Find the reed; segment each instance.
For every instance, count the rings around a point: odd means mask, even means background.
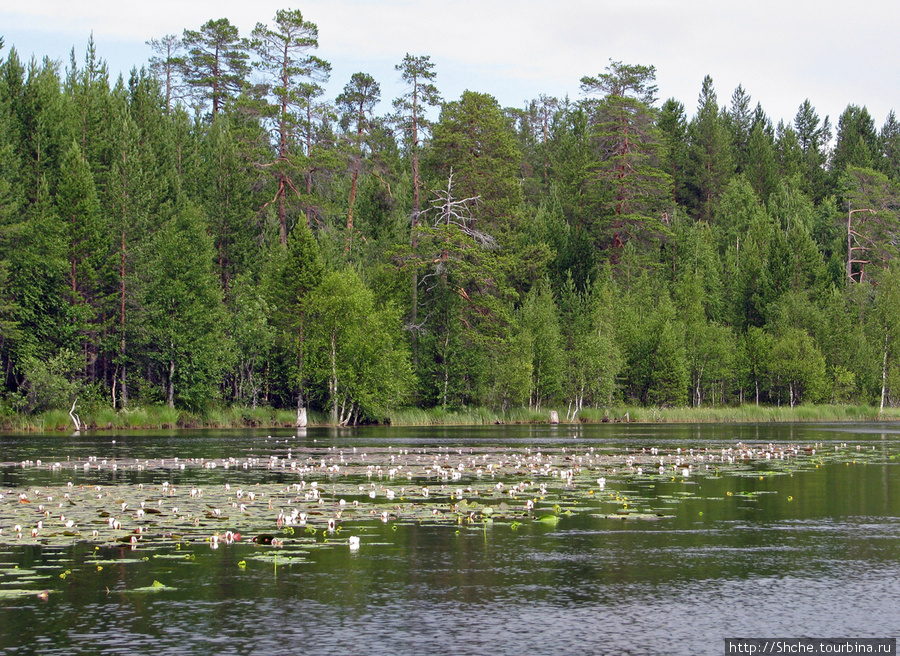
[[[689,423],[744,423],[785,422],[833,422],[856,421],[900,421],[900,408],[886,408],[880,415],[877,407],[865,405],[802,405],[792,408],[788,406],[758,406],[754,404],[745,404],[740,406],[712,407],[686,407],[666,408],[622,406],[602,410],[586,409],[578,416],[582,422],[591,423],[607,420],[614,421],[627,417],[632,422]]]
[[[603,408],[583,408],[575,418],[574,423],[628,422],[635,423],[726,423],[900,421],[900,408],[886,408],[881,413],[876,405],[805,405],[793,407],[745,404],[740,406],[716,407],[681,407],[663,408],[620,405]],[[195,428],[245,428],[250,427],[293,428],[296,421],[296,410],[240,406],[210,408],[194,413],[161,405],[147,405],[118,410],[107,407],[85,409],[80,417],[90,430],[121,430]],[[534,410],[526,408],[516,408],[503,412],[483,407],[467,407],[453,410],[412,408],[395,409],[390,412],[385,422],[395,426],[478,425],[503,424],[548,424],[550,419],[550,409]],[[52,432],[73,431],[73,426],[67,410],[59,409],[32,415],[7,411],[0,418],[0,430],[15,432],[47,431]],[[330,414],[310,411],[308,416],[309,426],[330,426]],[[557,409],[561,423],[567,424],[566,409]]]
[[[66,410],[49,410],[39,414],[39,420],[42,427],[40,430],[49,431],[56,431],[73,430],[73,424],[71,418]]]

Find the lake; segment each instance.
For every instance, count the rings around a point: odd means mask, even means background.
[[[694,425],[606,424],[602,425],[309,429],[299,436],[285,430],[0,435],[0,654],[258,654],[302,652],[318,654],[723,654],[725,637],[885,638],[900,635],[900,427],[893,424],[836,424]]]

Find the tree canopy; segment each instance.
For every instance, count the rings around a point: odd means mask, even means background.
[[[834,123],[801,97],[795,117],[775,120],[740,84],[723,105],[711,76],[700,76],[697,99],[659,99],[655,66],[611,60],[597,74],[579,70],[582,94],[576,99],[543,96],[505,108],[489,93],[468,90],[453,99],[441,96],[440,61],[398,50],[395,70],[403,91],[382,104],[381,82],[366,72],[353,73],[335,98],[327,98],[329,37],[298,10],[280,10],[245,36],[225,17],[175,35],[147,36],[154,56],[114,81],[92,40],[65,65],[45,59],[23,63],[12,45],[0,52],[0,411],[34,412],[82,401],[122,409],[138,404],[164,404],[193,411],[228,403],[314,412],[336,424],[388,421],[397,408],[565,409],[569,417],[622,404],[673,405],[785,404],[828,402],[900,404],[896,302],[900,216],[900,123],[892,111],[880,127],[860,99],[852,99]]]

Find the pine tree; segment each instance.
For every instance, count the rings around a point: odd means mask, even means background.
[[[764,204],[774,191],[778,178],[778,170],[775,152],[775,145],[762,122],[756,122],[751,129],[747,149],[747,163],[744,169],[744,174]]]
[[[347,219],[347,232],[345,252],[349,254],[352,247],[354,231],[354,214],[359,176],[366,153],[369,147],[364,136],[373,129],[373,111],[380,99],[380,86],[371,75],[359,72],[354,74],[337,99],[337,105],[342,114],[342,124],[350,133],[352,144],[350,155],[350,165],[352,176],[348,202]]]
[[[69,275],[67,297],[75,314],[73,327],[82,337],[81,349],[84,357],[85,373],[96,360],[98,308],[101,301],[100,274],[106,249],[103,240],[105,232],[93,176],[78,144],[73,141],[64,160],[56,197],[56,205],[62,231],[66,240]]]
[[[593,135],[598,161],[590,173],[601,187],[601,196],[608,189],[608,200],[604,203],[606,212],[611,216],[611,224],[601,243],[608,244],[617,252],[631,237],[643,241],[651,235],[658,236],[663,229],[663,220],[672,192],[672,179],[662,168],[661,157],[662,140],[655,124],[656,110],[652,107],[656,99],[655,68],[612,61],[605,72],[595,77],[582,77],[581,90],[586,93],[600,93],[605,95],[594,107]]]
[[[330,75],[331,65],[310,52],[318,48],[318,27],[304,18],[299,10],[278,10],[274,19],[274,29],[258,22],[251,36],[251,46],[260,58],[257,66],[266,76],[269,94],[273,101],[269,108],[277,137],[277,159],[272,169],[276,179],[277,190],[274,199],[277,203],[281,243],[286,244],[289,228],[287,219],[286,196],[289,192],[300,195],[293,180],[293,157],[300,154],[296,150],[312,108],[310,104]]]
[[[804,179],[804,188],[808,191],[810,187],[805,177],[806,168],[804,162],[804,157],[797,133],[791,125],[779,121],[775,134],[776,159],[778,164],[778,172],[783,177],[789,177],[799,176]]]
[[[182,41],[187,53],[183,60],[183,79],[194,89],[196,101],[202,106],[211,103],[211,111],[213,118],[239,93],[246,83],[250,68],[246,42],[240,38],[237,27],[231,24],[226,18],[208,21],[202,25],[199,31],[184,30]]]
[[[731,148],[734,156],[736,173],[742,173],[753,161],[750,152],[750,146],[751,130],[754,124],[753,113],[750,108],[751,97],[743,88],[741,84],[733,92],[730,108],[726,114],[728,128],[731,138]]]
[[[900,122],[897,118],[893,109],[888,114],[879,134],[879,158],[880,170],[886,174],[890,179],[895,180],[900,176]]]
[[[517,316],[519,329],[526,332],[531,345],[530,354],[532,359],[529,407],[539,411],[543,405],[551,403],[558,399],[561,392],[565,360],[557,307],[550,288],[549,280],[544,278],[535,285],[526,296]]]
[[[146,42],[156,54],[149,59],[150,71],[163,86],[166,114],[171,111],[173,102],[184,99],[184,85],[180,75],[184,67],[184,59],[182,55],[184,48],[182,40],[176,35],[168,34],[159,39],[151,39]]]
[[[113,332],[118,338],[115,366],[117,373],[110,382],[114,406],[127,407],[129,398],[129,382],[128,373],[133,362],[127,348],[132,342],[130,320],[134,294],[131,288],[135,281],[135,250],[140,248],[148,230],[151,191],[143,172],[141,146],[142,131],[132,118],[123,100],[117,107],[116,124],[111,131],[117,156],[112,162],[105,202],[109,212],[110,228],[115,235],[114,257],[117,283],[115,312],[117,318]]]
[[[662,106],[657,123],[661,136],[663,147],[663,167],[673,180],[672,199],[678,204],[684,205],[687,201],[687,183],[686,176],[688,164],[688,125],[683,104],[671,97]]]
[[[854,166],[860,168],[875,168],[878,158],[878,139],[873,120],[865,107],[849,105],[840,116],[838,122],[836,143],[831,157],[830,166],[833,179],[838,179],[845,169],[849,166]]]
[[[439,105],[441,101],[440,94],[433,82],[435,78],[434,65],[428,56],[413,57],[407,53],[402,62],[395,67],[408,87],[405,94],[394,100],[393,106],[397,112],[396,119],[406,138],[406,150],[411,163],[413,192],[413,204],[411,216],[410,242],[413,252],[418,248],[417,239],[418,227],[422,210],[420,191],[422,185],[420,172],[419,157],[423,142],[430,130],[431,124],[426,115],[427,109]],[[418,322],[418,275],[413,271],[411,287],[412,291],[410,305],[410,325],[415,326]],[[413,331],[413,359],[417,362],[418,354],[416,331]]]

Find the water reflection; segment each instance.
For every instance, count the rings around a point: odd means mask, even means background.
[[[57,550],[22,544],[0,553],[0,591],[27,586],[52,590],[49,598],[0,596],[0,654],[248,654],[302,651],[319,654],[637,654],[722,654],[725,636],[888,637],[900,634],[900,621],[892,610],[900,592],[900,472],[897,467],[898,433],[881,426],[634,426],[561,428],[535,427],[408,429],[335,434],[309,429],[305,438],[236,432],[115,437],[84,435],[68,444],[53,436],[0,437],[0,484],[45,484],[58,473],[17,469],[13,463],[30,458],[101,457],[226,457],[252,453],[264,458],[294,445],[348,448],[374,443],[437,448],[467,444],[509,444],[511,448],[566,443],[576,448],[679,444],[694,446],[746,442],[857,443],[882,454],[879,462],[830,464],[781,476],[732,476],[616,483],[616,492],[650,499],[667,516],[652,522],[624,521],[586,513],[561,518],[558,524],[463,526],[364,522],[352,528],[362,541],[358,553],[343,547],[267,549],[250,544],[165,546],[147,550],[81,544]],[[167,472],[175,485],[216,484],[222,472]],[[115,475],[133,482],[158,482],[162,472],[119,472]],[[234,471],[244,485],[285,474]],[[174,590],[135,593],[159,580]]]

